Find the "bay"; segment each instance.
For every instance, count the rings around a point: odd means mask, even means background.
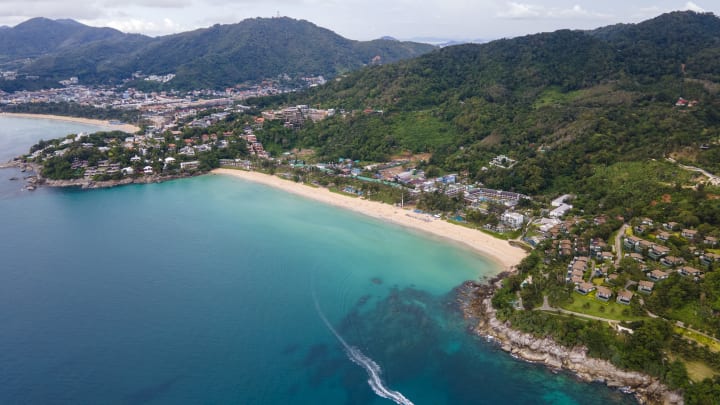
[[[570,376],[516,360],[468,332],[451,291],[467,279],[478,280],[498,272],[489,261],[461,247],[266,187],[227,177],[207,176],[183,180],[94,191],[40,189],[34,192],[5,193],[0,199],[0,326],[0,403],[100,403],[391,404],[371,390],[366,369],[353,362],[339,338],[379,366],[385,389],[396,391],[417,404],[534,403],[633,403],[633,399],[598,384],[582,384]],[[13,128],[0,119],[0,138]]]

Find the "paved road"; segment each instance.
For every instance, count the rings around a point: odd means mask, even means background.
[[[720,177],[712,174],[701,168],[681,164],[677,163],[674,159],[666,158],[666,160],[672,163],[676,163],[679,167],[689,171],[692,171],[700,173],[709,178],[710,184],[715,185],[720,185]]]
[[[622,258],[622,240],[629,225],[624,223],[618,232],[615,238],[615,252],[616,256],[615,263],[615,267],[619,269],[620,262]]]

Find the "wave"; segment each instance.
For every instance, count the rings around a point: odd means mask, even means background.
[[[380,366],[374,361],[363,353],[359,348],[349,345],[329,321],[321,309],[317,298],[313,292],[314,303],[318,314],[328,328],[342,345],[350,360],[354,363],[364,368],[369,376],[368,383],[375,394],[383,398],[389,399],[400,405],[413,405],[415,404],[398,391],[390,389],[385,385],[381,377],[382,370]]]

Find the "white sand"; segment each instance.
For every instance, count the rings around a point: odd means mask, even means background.
[[[139,127],[129,124],[114,125],[109,122],[111,121],[82,118],[76,117],[41,114],[17,113],[8,113],[2,112],[0,116],[4,116],[24,118],[54,120],[78,123],[110,127],[111,129],[129,133],[134,133],[140,130]]]
[[[424,232],[456,242],[462,243],[497,263],[504,270],[510,270],[519,263],[527,254],[523,249],[511,245],[506,241],[495,238],[480,231],[453,224],[440,219],[435,219],[428,215],[415,213],[411,210],[401,208],[390,205],[347,196],[332,192],[324,188],[317,188],[308,186],[261,173],[230,169],[214,169],[213,173],[233,176],[254,182],[260,183],[334,206],[350,210],[378,219]]]

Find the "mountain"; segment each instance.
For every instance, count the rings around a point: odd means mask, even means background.
[[[0,62],[24,58],[34,58],[52,52],[60,52],[97,41],[121,38],[126,35],[119,31],[109,28],[97,28],[84,25],[72,20],[52,20],[44,18],[34,18],[11,28],[6,27],[0,31]]]
[[[348,118],[322,121],[293,136],[296,146],[314,148],[321,157],[384,160],[404,151],[432,153],[429,164],[450,171],[462,171],[492,187],[532,194],[562,190],[572,183],[575,189],[600,165],[677,156],[716,172],[720,171],[720,46],[720,19],[711,14],[676,11],[639,24],[614,26],[592,31],[565,30],[491,42],[447,47],[404,62],[361,70],[306,93],[280,97],[271,102],[305,104],[359,110],[383,110],[383,114],[356,114]],[[490,167],[488,161],[501,153],[519,161],[510,171]],[[675,105],[680,97],[694,101],[692,107]]]
[[[26,57],[46,53],[21,69],[21,73],[50,79],[56,81],[75,75],[85,84],[118,83],[138,71],[148,75],[177,74],[169,85],[176,89],[220,88],[244,82],[251,82],[286,74],[295,77],[314,75],[332,76],[357,69],[367,64],[388,63],[417,56],[433,50],[431,45],[390,40],[353,41],[306,21],[287,18],[256,18],[229,25],[216,25],[204,29],[156,38],[107,31],[105,38],[81,43],[80,39],[89,39],[90,35],[63,36],[40,47],[36,26],[52,26],[56,30],[77,30],[81,24],[41,19],[31,20],[12,29],[15,33],[29,31],[36,34],[12,37],[26,39],[25,47],[34,49],[21,54]],[[10,37],[0,30],[0,42]],[[20,43],[18,38],[6,43]]]

